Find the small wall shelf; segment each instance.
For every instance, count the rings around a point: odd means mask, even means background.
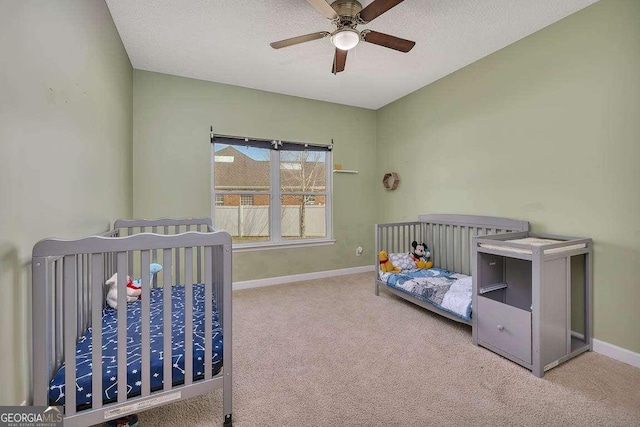
[[[333,172],[336,173],[341,173],[356,174],[359,172],[355,170],[338,170],[334,169]]]

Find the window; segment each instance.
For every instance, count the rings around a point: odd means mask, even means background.
[[[252,195],[244,195],[244,194],[240,196],[240,205],[245,206],[254,204],[254,196]]]
[[[216,228],[229,231],[233,238],[234,246],[248,246],[266,244],[292,244],[305,242],[311,243],[331,240],[331,193],[332,163],[330,147],[326,147],[239,138],[213,136],[212,141],[212,191],[213,195],[212,214]]]

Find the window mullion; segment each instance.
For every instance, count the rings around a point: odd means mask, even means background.
[[[214,178],[215,176],[215,144],[210,144],[210,163],[211,167],[209,168],[210,174],[210,208],[213,226],[216,227],[215,211],[216,201],[215,203],[216,195]]]
[[[280,153],[276,150],[271,150],[270,162],[271,164],[270,182],[271,192],[270,215],[270,233],[272,242],[282,242],[281,229],[281,223],[280,219],[281,205],[280,182]]]
[[[326,238],[331,239],[333,234],[332,219],[332,204],[333,186],[332,188],[333,180],[333,167],[332,152],[328,151],[325,156],[325,226],[325,234]]]

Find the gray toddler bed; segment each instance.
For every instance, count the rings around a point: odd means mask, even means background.
[[[426,243],[431,252],[431,260],[434,264],[432,270],[394,274],[381,274],[379,268],[375,281],[375,294],[379,295],[380,287],[402,298],[455,321],[471,325],[471,279],[473,262],[471,256],[474,235],[490,235],[509,232],[529,230],[529,222],[497,217],[446,214],[419,215],[418,221],[382,224],[376,224],[375,229],[376,265],[379,264],[378,253],[385,250],[388,254],[408,254],[412,242]],[[464,281],[465,288],[460,286],[461,292],[450,292]],[[460,301],[468,297],[468,303]],[[457,306],[463,307],[456,311]],[[414,278],[418,283],[413,283]]]
[[[222,388],[224,425],[231,426],[232,344],[231,321],[231,238],[227,232],[213,230],[210,218],[193,219],[117,220],[114,229],[102,235],[72,240],[46,239],[34,245],[32,265],[33,277],[32,319],[33,323],[33,406],[57,405],[64,406],[64,426],[83,426],[97,424],[167,403],[171,403]],[[105,281],[117,272],[117,310],[105,305]],[[142,292],[140,300],[126,303],[127,276],[141,278]],[[151,282],[149,270],[152,262],[160,263],[163,269]]]

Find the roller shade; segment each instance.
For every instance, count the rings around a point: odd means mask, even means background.
[[[258,148],[267,149],[271,149],[281,151],[318,151],[323,152],[332,151],[333,145],[321,145],[305,143],[276,140],[270,140],[219,135],[211,133],[210,139],[212,144],[215,143]]]

